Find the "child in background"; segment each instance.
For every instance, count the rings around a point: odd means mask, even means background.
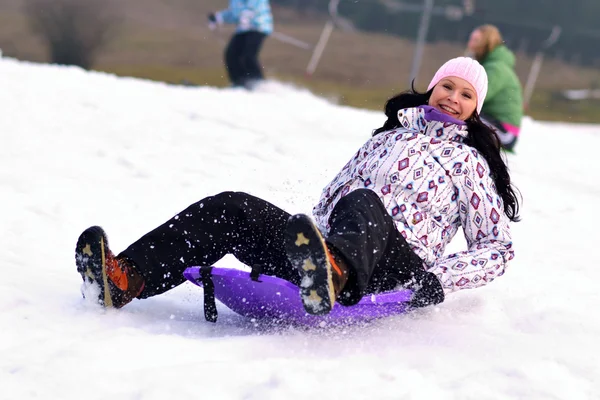
[[[225,51],[225,62],[229,78],[232,86],[251,88],[257,83],[265,79],[262,70],[258,57],[265,38],[273,32],[273,20],[269,0],[230,0],[229,8],[208,15],[209,25],[213,30],[218,24],[237,24],[236,32],[230,40]]]
[[[482,120],[494,128],[504,149],[511,152],[513,151],[518,139],[523,115],[523,97],[522,88],[515,71],[515,55],[503,43],[502,37],[498,29],[492,25],[484,25],[477,28],[471,33],[467,48],[468,53],[481,63],[485,69],[489,80],[487,97],[481,113]]]

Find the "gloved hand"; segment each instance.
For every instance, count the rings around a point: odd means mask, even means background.
[[[218,22],[215,13],[212,12],[207,15],[207,17],[209,22],[208,26],[211,31],[213,31],[217,28],[218,24]]]
[[[410,308],[414,308],[425,307],[425,306],[438,304],[444,301],[445,297],[444,291],[442,286],[435,274],[426,271],[420,280],[420,283],[415,287],[410,287],[414,292],[412,298],[409,303]]]

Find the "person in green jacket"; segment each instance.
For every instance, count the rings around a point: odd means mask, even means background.
[[[482,119],[494,128],[503,148],[509,152],[513,151],[519,136],[523,112],[523,98],[522,87],[515,71],[515,55],[503,43],[503,39],[497,27],[490,25],[481,25],[471,33],[467,46],[467,53],[481,63],[486,71],[489,80],[488,91],[481,115]]]

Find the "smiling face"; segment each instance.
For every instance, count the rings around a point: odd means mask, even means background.
[[[460,120],[464,121],[470,117],[476,109],[477,103],[477,95],[475,90],[472,85],[462,78],[454,77],[448,77],[440,80],[434,88],[428,103],[431,106],[448,115]]]

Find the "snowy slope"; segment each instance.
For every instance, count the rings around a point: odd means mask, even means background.
[[[297,328],[272,328],[243,319],[221,308],[217,325],[203,321],[201,290],[188,283],[154,299],[136,300],[120,311],[104,311],[81,298],[73,254],[75,242],[82,229],[98,223],[107,230],[113,250],[118,251],[196,200],[226,190],[242,190],[265,198],[292,213],[309,212],[325,184],[383,121],[383,114],[335,106],[304,91],[270,81],[255,93],[229,89],[179,87],[56,66],[38,65],[0,58],[0,189],[2,206],[0,210],[0,399],[307,399],[600,399],[600,298],[597,280],[599,266],[593,252],[598,246],[600,183],[595,151],[600,145],[600,127],[526,121],[517,155],[508,157],[514,180],[524,195],[523,221],[513,226],[516,257],[506,275],[485,288],[453,294],[442,305],[362,326],[308,331]],[[240,266],[234,258],[225,258],[220,265]]]

